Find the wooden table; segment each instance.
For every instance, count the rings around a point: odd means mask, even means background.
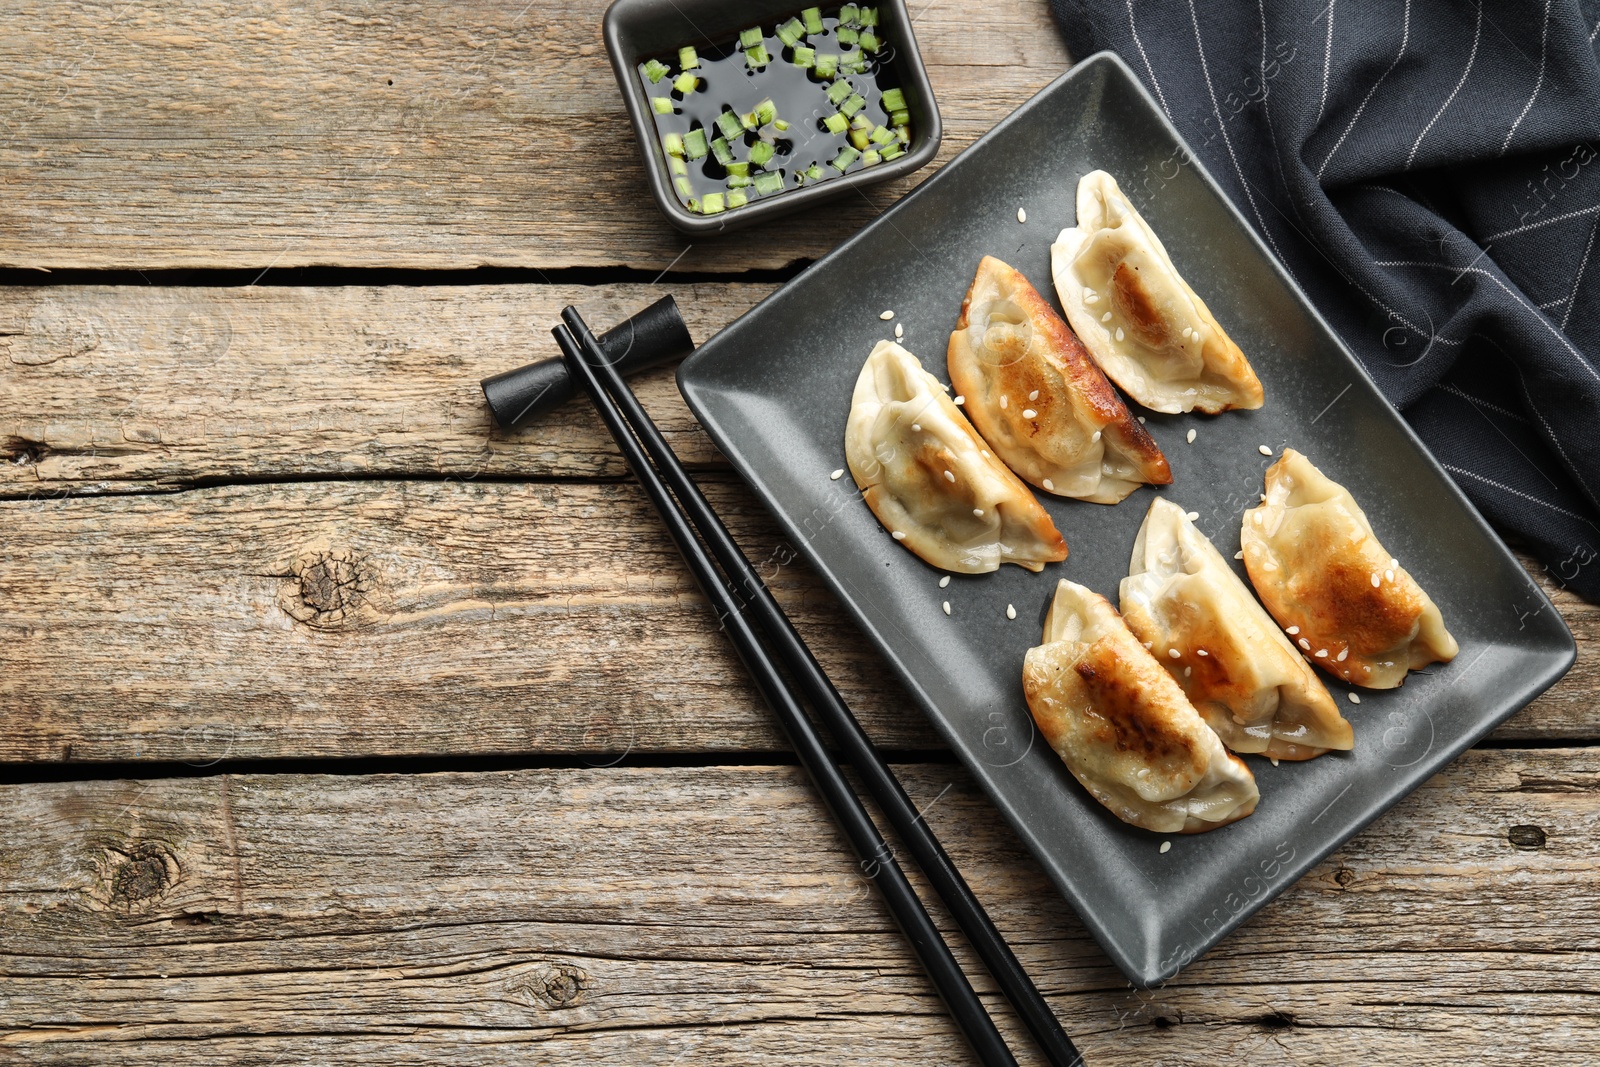
[[[800,774],[591,410],[579,401],[520,433],[491,429],[476,382],[551,351],[545,331],[569,301],[603,326],[670,291],[703,339],[908,190],[905,180],[764,233],[688,243],[649,204],[597,31],[602,5],[234,2],[6,3],[0,21],[0,761],[0,1064],[583,1063],[964,1063],[962,1042]],[[1162,989],[1136,992],[1122,979],[821,587],[710,446],[660,371],[638,389],[873,734],[1093,1064],[1596,1062],[1600,927],[1594,865],[1600,814],[1599,610],[1545,584],[1581,644],[1572,674]],[[932,0],[915,23],[946,118],[945,161],[1069,64],[1038,0]],[[1019,1028],[981,979],[1009,1033]]]

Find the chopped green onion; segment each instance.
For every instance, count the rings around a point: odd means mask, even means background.
[[[862,159],[863,166],[868,167],[878,164],[881,160],[881,156],[879,152],[875,150],[869,149],[863,152]]]
[[[863,51],[876,52],[882,47],[882,40],[873,32],[864,30],[859,34],[858,43]]]
[[[882,150],[881,154],[883,161],[890,161],[904,154],[904,149],[900,144],[896,143],[888,146]]]
[[[800,17],[804,20],[804,24],[808,33],[822,33],[824,30],[819,7],[813,7],[802,10]]]
[[[762,30],[758,27],[751,27],[741,31],[739,36],[741,48],[748,50],[761,45],[763,38]]]
[[[673,82],[674,89],[686,96],[695,91],[698,80],[692,72],[686,72],[679,75]]]
[[[746,174],[730,174],[726,182],[730,188],[742,188],[749,187],[752,183],[751,178]]]
[[[662,138],[664,151],[670,156],[682,157],[684,153],[684,147],[682,137],[676,133],[665,133]]]
[[[748,202],[748,197],[743,191],[737,190],[731,190],[726,195],[726,204],[729,209],[745,206]]]
[[[882,106],[886,112],[892,112],[907,109],[903,91],[900,87],[886,89],[882,94],[881,101]]]
[[[842,173],[861,155],[854,147],[844,146],[840,151],[836,158],[829,164]]]
[[[767,98],[760,102],[753,110],[758,126],[772,123],[777,117],[777,107],[771,99]]]
[[[699,203],[697,199],[691,197],[687,200],[686,207],[690,212],[699,213],[700,209]]]
[[[804,172],[797,172],[794,175],[795,181],[797,185],[803,185],[806,179]]]
[[[803,39],[806,31],[804,26],[798,18],[791,17],[787,22],[777,26],[776,35],[787,46],[793,48]]]
[[[716,123],[721,132],[730,142],[738,140],[742,137],[744,130],[737,115],[731,111],[724,111],[716,117]]]
[[[743,161],[728,164],[726,167],[730,175],[737,177],[748,177],[750,163]]]
[[[860,7],[859,16],[860,25],[864,27],[876,27],[878,24],[878,9],[874,7]]]
[[[693,191],[693,187],[691,181],[686,177],[681,176],[675,179],[675,183],[676,187],[683,196],[688,197],[692,195]]]
[[[757,176],[754,182],[754,188],[758,193],[765,194],[780,192],[783,187],[783,178],[780,172],[768,172]]]
[[[887,127],[879,125],[870,133],[870,139],[874,144],[883,145],[895,141],[895,135],[892,130]]]
[[[859,113],[850,119],[849,125],[853,129],[862,129],[870,132],[874,125],[871,119],[867,117],[864,113]]]
[[[847,82],[840,81],[832,84],[827,91],[827,96],[830,102],[836,106],[840,105],[853,91],[852,86]]]
[[[701,209],[704,214],[713,214],[722,212],[725,208],[724,194],[719,193],[708,193],[702,200]]]
[[[764,45],[758,45],[755,47],[747,50],[745,54],[748,68],[758,69],[770,63],[771,57]]]
[[[754,112],[748,112],[739,116],[739,120],[744,130],[754,132],[758,130],[760,125]]]
[[[816,55],[815,50],[809,47],[798,46],[793,49],[793,64],[802,68],[814,68]]]
[[[674,108],[673,101],[668,97],[652,97],[652,104],[654,111],[659,114],[670,114],[674,113]]]
[[[903,125],[896,125],[895,131],[898,141],[902,144],[909,144],[910,138],[910,132],[907,126]]]
[[[847,116],[852,116],[859,111],[865,106],[865,100],[859,93],[851,93],[839,106],[840,112]]]
[[[842,45],[855,45],[858,41],[858,30],[846,26],[842,26],[835,31],[836,40]]]
[[[696,49],[692,46],[685,46],[679,49],[679,64],[681,69],[688,70],[696,68],[700,65]]]
[[[850,3],[842,6],[840,12],[840,25],[847,27],[854,26],[858,24],[860,16],[860,10],[858,4]]]
[[[868,131],[861,129],[851,129],[849,136],[850,142],[858,149],[864,150],[868,148],[870,141]]]
[[[688,171],[686,162],[681,158],[677,156],[668,156],[669,171],[675,175],[687,175]]]
[[[815,181],[822,179],[825,175],[825,171],[820,163],[814,163],[804,172],[810,180]]]
[[[890,113],[890,123],[894,126],[906,126],[909,122],[909,111],[904,109],[895,110]]]
[[[702,158],[708,153],[708,144],[706,132],[703,128],[696,128],[687,132],[683,137],[686,159],[693,160]]]
[[[734,155],[728,141],[722,137],[718,137],[710,142],[710,150],[717,162],[725,166],[734,161]],[[888,139],[893,140],[892,132]]]
[[[775,119],[773,123],[774,129],[780,132],[784,132],[788,130],[791,124],[787,121],[782,119]]]
[[[757,141],[750,149],[750,163],[761,167],[771,160],[775,151],[773,144],[766,141]]]
[[[860,51],[853,51],[844,55],[841,62],[841,70],[849,74],[860,74],[865,72],[867,65],[865,53]]]
[[[849,121],[842,115],[836,113],[823,118],[824,125],[829,132],[836,135],[846,132],[849,127]]]
[[[656,84],[667,74],[671,72],[671,67],[655,59],[651,59],[644,64],[643,72],[652,84]]]
[[[840,57],[838,54],[828,53],[818,53],[815,58],[815,72],[819,78],[832,78],[836,73]]]

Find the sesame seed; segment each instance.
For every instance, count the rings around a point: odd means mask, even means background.
[[[1380,576],[1376,573],[1371,574],[1371,585],[1375,588],[1380,587],[1381,583]]]
[[[1279,759],[1276,757],[1269,757],[1270,763],[1275,767],[1279,766]]]
[[[919,423],[912,423],[912,430],[916,432],[920,432],[922,428]]]
[[[1267,499],[1265,493],[1261,493],[1258,494],[1260,503],[1265,503]]]
[[[1112,317],[1112,311],[1107,311],[1102,315],[1101,322],[1109,322]]]
[[[1123,328],[1119,326],[1115,332],[1115,337],[1118,342],[1123,341],[1125,337],[1125,333]]]
[[[1037,400],[1040,391],[1036,389],[1030,392],[1028,399],[1031,401]]]
[[[1185,517],[1188,521],[1193,522],[1198,520],[1199,516],[1198,512],[1191,511],[1191,512],[1186,513]]]
[[[1005,394],[1000,397],[1000,408],[1005,409],[1008,405],[1008,398]]]
[[[1025,223],[1027,218],[1025,209],[1019,207],[1017,211],[1017,221],[1020,223]]]
[[[961,406],[965,404],[965,399],[964,395],[958,395],[953,398],[953,403],[958,406]]]
[[[1042,482],[1044,488],[1048,491],[1054,491],[1053,480],[1046,478]]]
[[[987,458],[992,458],[991,453],[987,450],[981,450],[981,455]]]
[[[1164,854],[1171,850],[1171,840],[1163,841],[1159,849],[1160,854]]]
[[[944,601],[942,604],[943,613],[949,617],[952,613],[951,605],[949,601]]]
[[[830,473],[830,479],[837,481],[845,474],[844,469],[837,469]]]
[[[1168,648],[1168,656],[1173,659],[1177,659],[1181,657],[1181,654],[1179,650],[1175,648]]]
[[[1273,454],[1273,450],[1267,445],[1263,444],[1258,446],[1258,451],[1265,456],[1270,456]]]
[[[1347,694],[1349,701],[1353,704],[1360,704],[1361,702],[1359,695],[1353,692]]]
[[[940,588],[944,588],[948,586],[951,580],[950,575],[944,575],[938,583]]]
[[[1324,648],[1317,650],[1314,654],[1315,656],[1321,658],[1327,658],[1328,650]]]
[[[1082,301],[1087,305],[1092,305],[1099,302],[1099,296],[1091,290],[1088,290]]]
[[[1095,295],[1095,290],[1091,287],[1085,287],[1084,292],[1085,299]]]
[[[1038,413],[1035,409],[1028,408],[1023,410],[1022,414],[1025,419],[1032,419],[1036,418]]]
[[[949,482],[954,483],[956,479],[952,471],[947,470],[943,472],[945,479]]]
[[[902,531],[897,531],[891,531],[891,536],[898,541],[903,541],[907,535]]]
[[[903,325],[897,322],[894,329],[894,334],[897,340],[903,338],[904,334]]]
[[[1190,677],[1193,669],[1189,666],[1185,666],[1184,671],[1184,677]]]
[[[983,509],[979,508],[974,508],[973,513],[975,517],[982,517],[985,513]]]
[[[1347,657],[1350,649],[1346,648],[1341,650],[1335,658],[1337,662],[1343,662]]]
[[[1147,650],[1151,650],[1153,647],[1153,641],[1146,641],[1142,643]]]
[[[1196,440],[1197,434],[1197,430],[1192,428],[1186,433],[1186,441],[1191,444]]]
[[[1197,649],[1197,656],[1205,657],[1209,655],[1207,651],[1203,649]]]
[[[1137,421],[1142,425],[1146,423],[1146,418],[1142,416],[1137,417]]]
[[[1016,611],[1013,605],[1008,603],[1006,610],[1006,617],[1010,620],[1014,620],[1016,617]]]
[[[1397,559],[1391,558],[1389,561],[1390,568],[1398,570],[1400,566]]]
[[[1245,555],[1242,549],[1235,553],[1233,558],[1237,560],[1243,560]]]
[[[1091,437],[1091,443],[1095,443],[1101,440],[1102,435],[1102,431],[1096,430]]]
[[[892,320],[895,316],[895,312],[892,310],[885,310],[880,315],[880,319],[885,321]]]
[[[1303,650],[1309,651],[1311,646],[1308,639],[1302,637],[1297,642]]]
[[[1393,569],[1389,569],[1384,572],[1384,579],[1393,582],[1395,579],[1395,573]]]
[[[1299,633],[1300,629],[1298,625],[1294,625],[1287,628],[1287,633],[1291,635],[1295,635]]]

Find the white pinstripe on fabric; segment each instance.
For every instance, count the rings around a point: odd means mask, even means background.
[[[1406,52],[1409,38],[1409,17],[1411,6],[1411,0],[1405,0],[1403,15],[1402,37],[1399,49],[1393,61],[1376,82],[1371,86],[1341,135],[1317,171],[1316,177],[1319,182],[1332,159],[1346,140],[1379,87],[1400,62]]]
[[[1600,205],[1594,205],[1585,208],[1579,209],[1536,222],[1526,224],[1512,229],[1488,236],[1483,240],[1487,243],[1517,235],[1560,222],[1600,212]]]
[[[1423,140],[1456,97],[1470,75],[1477,53],[1480,41],[1483,17],[1483,0],[1477,0],[1476,9],[1475,32],[1467,64],[1460,79],[1448,97],[1414,142],[1408,155],[1404,169],[1409,170]]]
[[[1153,87],[1163,110],[1170,120],[1173,117],[1137,30],[1133,4],[1133,0],[1126,0],[1130,31],[1137,48],[1147,70]]]
[[[1533,92],[1509,129],[1500,149],[1500,155],[1504,155],[1509,148],[1513,136],[1540,93],[1545,76],[1548,56],[1548,40],[1551,17],[1551,0],[1546,0],[1541,35],[1541,47],[1538,74]]]
[[[1489,485],[1513,495],[1539,504],[1560,513],[1580,520],[1593,527],[1594,523],[1584,516],[1487,477],[1449,464],[1440,464],[1444,469],[1454,474],[1464,476]]]
[[[1572,288],[1567,299],[1568,305],[1560,324],[1560,328],[1565,331],[1574,307],[1577,303],[1576,299],[1578,292],[1595,239],[1596,231],[1600,229],[1600,219],[1596,219],[1595,224],[1591,226],[1590,234],[1583,253],[1581,257]]]
[[[1321,94],[1317,116],[1313,123],[1313,127],[1319,124],[1325,108],[1329,87],[1329,80],[1331,65],[1331,51],[1334,34],[1334,10],[1337,0],[1331,0],[1324,12],[1327,17],[1327,26],[1325,48],[1325,58]]]
[[[1491,410],[1501,415],[1525,423],[1529,422],[1525,417],[1504,407],[1492,403],[1469,394],[1455,386],[1447,384],[1441,384],[1436,387],[1443,391],[1457,396],[1477,406]]]

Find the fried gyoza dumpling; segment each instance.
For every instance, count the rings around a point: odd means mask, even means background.
[[[1173,413],[1195,410],[1211,414],[1232,408],[1259,409],[1264,401],[1262,386],[1246,358],[1175,269],[1163,245],[1106,172],[1096,170],[1081,178],[1077,193],[1077,226],[1062,230],[1051,250],[1054,284],[1069,321],[1103,371],[1135,401],[1155,411]]]
[[[1459,645],[1446,630],[1438,607],[1378,541],[1363,511],[1344,487],[1326,477],[1299,452],[1288,448],[1265,474],[1265,502],[1244,514],[1241,539],[1247,571],[1261,601],[1313,663],[1353,684],[1380,689],[1401,686],[1408,670],[1454,659]]]
[[[981,262],[948,345],[948,366],[953,389],[965,397],[966,414],[999,457],[1024,480],[1053,494],[1115,505],[1141,484],[1168,484],[1173,479],[1166,459],[1144,427],[1138,423],[1072,332],[1020,272],[987,255]]]
[[[992,455],[938,381],[923,369],[915,356],[891,341],[880,341],[873,350],[858,377],[846,429],[845,448],[848,466],[870,509],[896,540],[933,566],[961,573],[989,573],[1008,561],[1033,571],[1067,556],[1066,543],[1030,490]]]
[[[1043,643],[1026,653],[1023,676],[1025,696],[1042,735],[1092,796],[1125,822],[1156,832],[1202,833],[1253,813],[1260,796],[1252,774],[1241,760],[1227,752],[1172,679],[1130,631],[1106,599],[1079,585],[1061,580],[1044,627]]]
[[[1232,751],[1293,760],[1310,759],[1330,749],[1349,750],[1354,746],[1351,727],[1320,680],[1208,539],[1189,521],[1182,508],[1164,498],[1153,501],[1135,543],[1129,574],[1120,584],[1121,611],[1128,626],[1179,684],[1202,717]]]

